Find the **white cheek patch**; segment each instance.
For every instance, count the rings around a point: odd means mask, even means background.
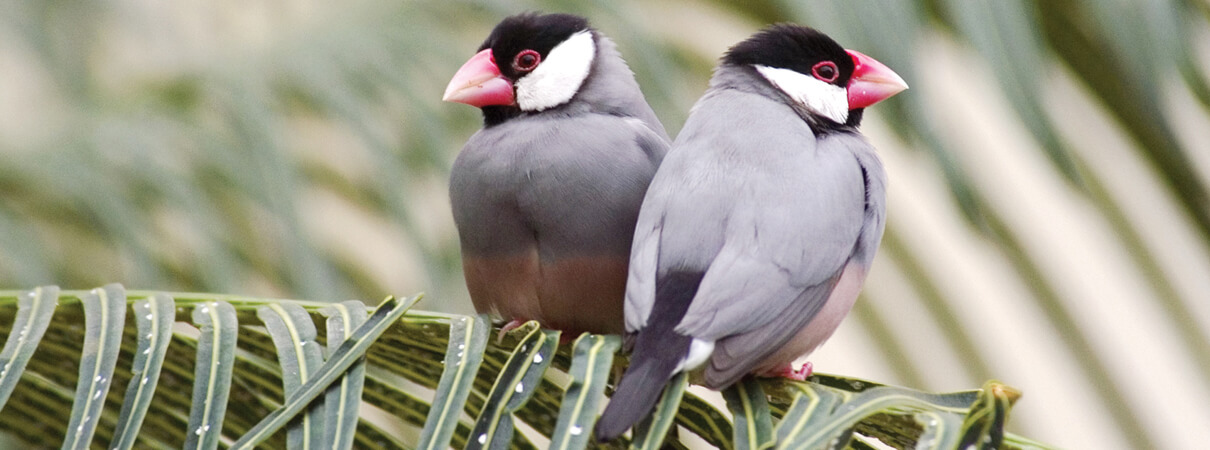
[[[813,77],[788,69],[771,67],[760,65],[755,65],[756,70],[776,87],[784,92],[796,102],[815,113],[828,118],[837,123],[843,124],[847,121],[849,108],[847,90],[843,87],[827,83]]]
[[[519,79],[515,84],[517,105],[524,111],[541,111],[568,102],[575,94],[588,75],[595,56],[595,43],[590,31],[586,30],[573,35],[563,42],[554,47],[533,71]]]

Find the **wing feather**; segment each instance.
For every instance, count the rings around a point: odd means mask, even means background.
[[[704,374],[705,385],[714,388],[720,388],[732,384],[779,350],[817,315],[839,279],[840,272],[824,282],[807,288],[795,300],[786,305],[786,310],[781,311],[763,326],[742,334],[727,337],[717,342]]]
[[[805,323],[818,310],[826,295],[803,295],[807,290],[831,283],[852,256],[863,227],[865,187],[860,164],[850,153],[819,149],[813,157],[795,167],[795,178],[767,184],[777,186],[764,189],[752,189],[750,195],[740,200],[728,222],[725,244],[707,271],[698,294],[678,329],[682,333],[711,340],[744,333],[767,326],[788,313],[808,315],[793,321]],[[791,307],[795,302],[813,302],[809,305]]]

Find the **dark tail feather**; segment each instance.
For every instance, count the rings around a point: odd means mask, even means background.
[[[630,364],[596,426],[596,435],[599,441],[612,440],[640,421],[651,411],[664,387],[672,377],[678,364],[688,353],[692,338],[676,333],[674,329],[684,316],[703,276],[703,273],[685,272],[671,272],[657,280],[656,299],[646,327],[639,331]]]
[[[657,360],[649,358],[638,360],[641,355],[636,354],[634,363],[624,374],[616,390],[596,426],[596,435],[598,440],[603,442],[615,439],[648,415],[658,399],[664,387],[672,377],[679,359],[669,360]],[[686,344],[685,351],[689,348]]]

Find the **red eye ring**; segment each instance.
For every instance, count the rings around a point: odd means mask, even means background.
[[[839,75],[839,71],[835,63],[831,61],[822,61],[812,67],[812,72],[813,76],[822,81],[830,83],[836,80]]]
[[[520,52],[515,56],[512,65],[513,69],[519,72],[528,72],[533,70],[541,63],[541,55],[536,51],[527,49]]]

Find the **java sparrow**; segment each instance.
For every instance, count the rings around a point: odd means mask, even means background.
[[[649,413],[661,390],[676,372],[700,370],[701,383],[712,389],[724,389],[746,375],[786,375],[792,361],[811,352],[832,334],[855,301],[885,228],[885,174],[874,149],[857,130],[864,109],[907,88],[900,76],[872,58],[843,48],[822,32],[796,25],[774,25],[733,46],[724,54],[703,97],[697,102],[647,192],[636,228],[626,296],[626,329],[634,343],[630,364],[596,427],[598,439],[612,440]]]
[[[485,125],[468,140],[453,164],[449,192],[455,223],[459,234],[465,279],[475,308],[514,321],[537,320],[546,327],[568,332],[621,333],[623,329],[623,303],[629,253],[641,200],[670,142],[668,135],[645,99],[633,75],[610,39],[589,26],[585,18],[564,14],[522,14],[506,18],[495,27],[475,55],[459,69],[448,84],[443,100],[480,107]]]

